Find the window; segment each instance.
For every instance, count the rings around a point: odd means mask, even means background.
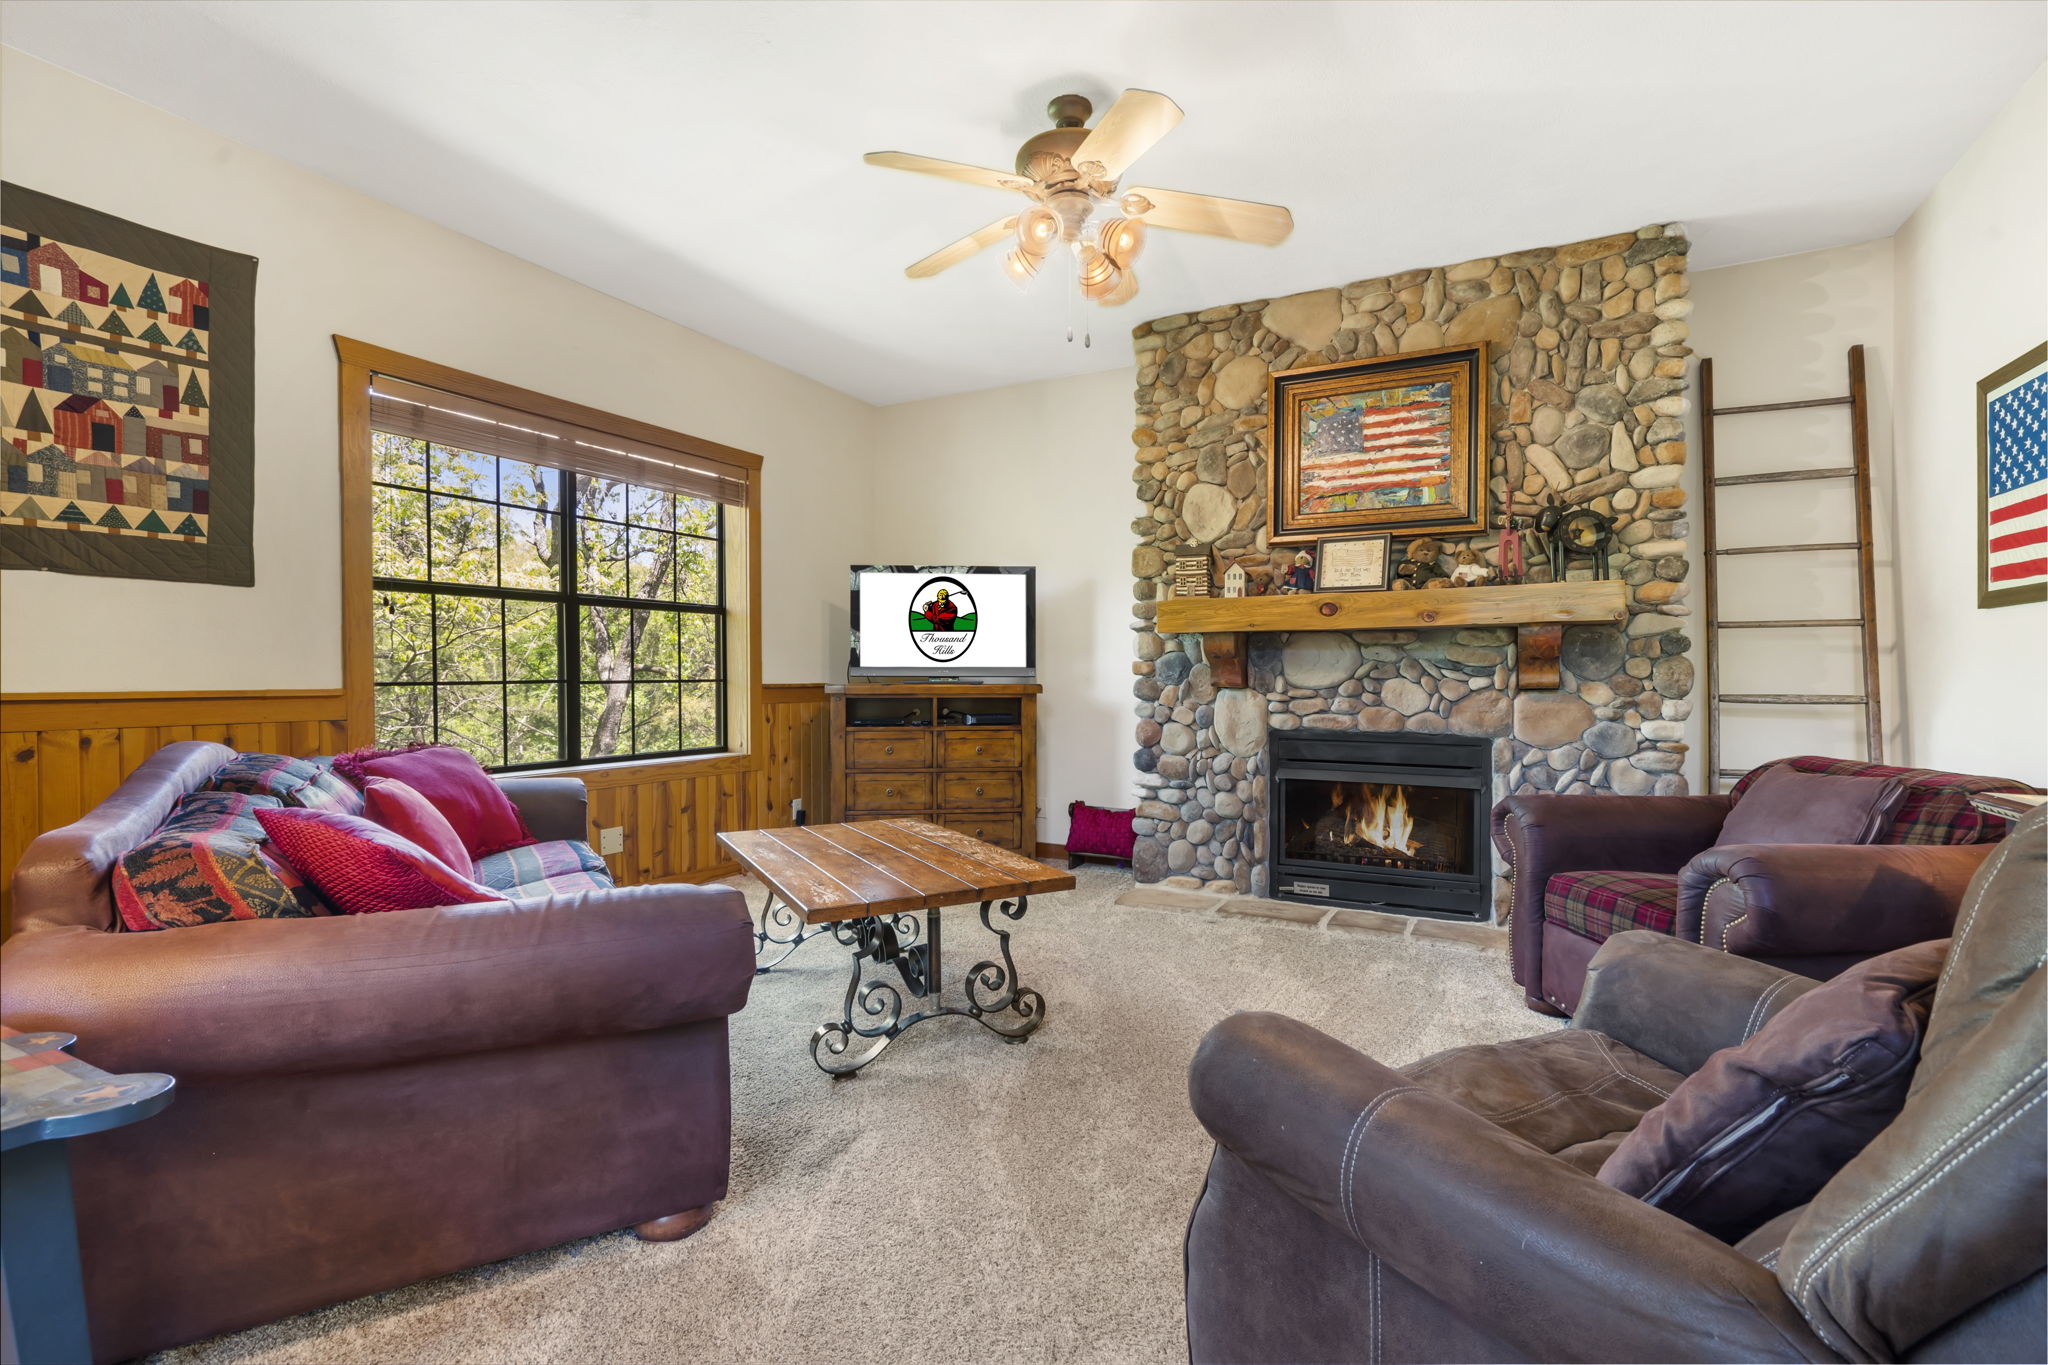
[[[369,406],[370,635],[375,737],[381,746],[438,741],[458,745],[492,768],[513,769],[710,753],[728,749],[729,708],[728,509],[746,499],[746,472],[678,465],[680,455],[380,376],[373,378]]]

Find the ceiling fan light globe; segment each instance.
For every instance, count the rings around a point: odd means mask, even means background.
[[[1043,258],[1061,236],[1061,222],[1059,216],[1043,206],[1036,206],[1020,215],[1017,222],[1017,235],[1020,249],[1033,256]]]
[[[1041,257],[1034,256],[1020,246],[1007,254],[1004,260],[1005,275],[1021,290],[1028,291],[1038,273]]]
[[[1114,307],[1126,303],[1136,296],[1138,289],[1138,278],[1134,270],[1124,269],[1116,286],[1097,301],[1102,307]]]
[[[1122,273],[1112,260],[1099,249],[1091,245],[1082,244],[1077,253],[1077,284],[1084,298],[1099,299],[1113,291],[1121,280]]]
[[[1144,249],[1147,230],[1141,220],[1120,217],[1105,220],[1100,224],[1097,235],[1097,242],[1104,254],[1121,269],[1129,269]]]

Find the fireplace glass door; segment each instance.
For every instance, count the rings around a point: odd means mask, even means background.
[[[1473,843],[1475,790],[1408,780],[1363,781],[1348,777],[1306,775],[1298,771],[1286,775],[1282,783],[1280,853],[1287,862],[1469,876],[1476,874]]]

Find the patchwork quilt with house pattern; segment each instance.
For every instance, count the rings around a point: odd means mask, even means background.
[[[205,582],[248,582],[250,320],[255,262],[8,185],[0,241],[0,565]]]

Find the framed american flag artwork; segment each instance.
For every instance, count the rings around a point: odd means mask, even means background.
[[[1370,531],[1444,535],[1483,532],[1487,525],[1486,439],[1487,348],[1483,343],[1281,372],[1270,376],[1269,541],[1297,545],[1336,533]]]
[[[2035,348],[1981,380],[1977,386],[1978,540],[1978,607],[1987,608],[2048,600],[2048,344]]]

